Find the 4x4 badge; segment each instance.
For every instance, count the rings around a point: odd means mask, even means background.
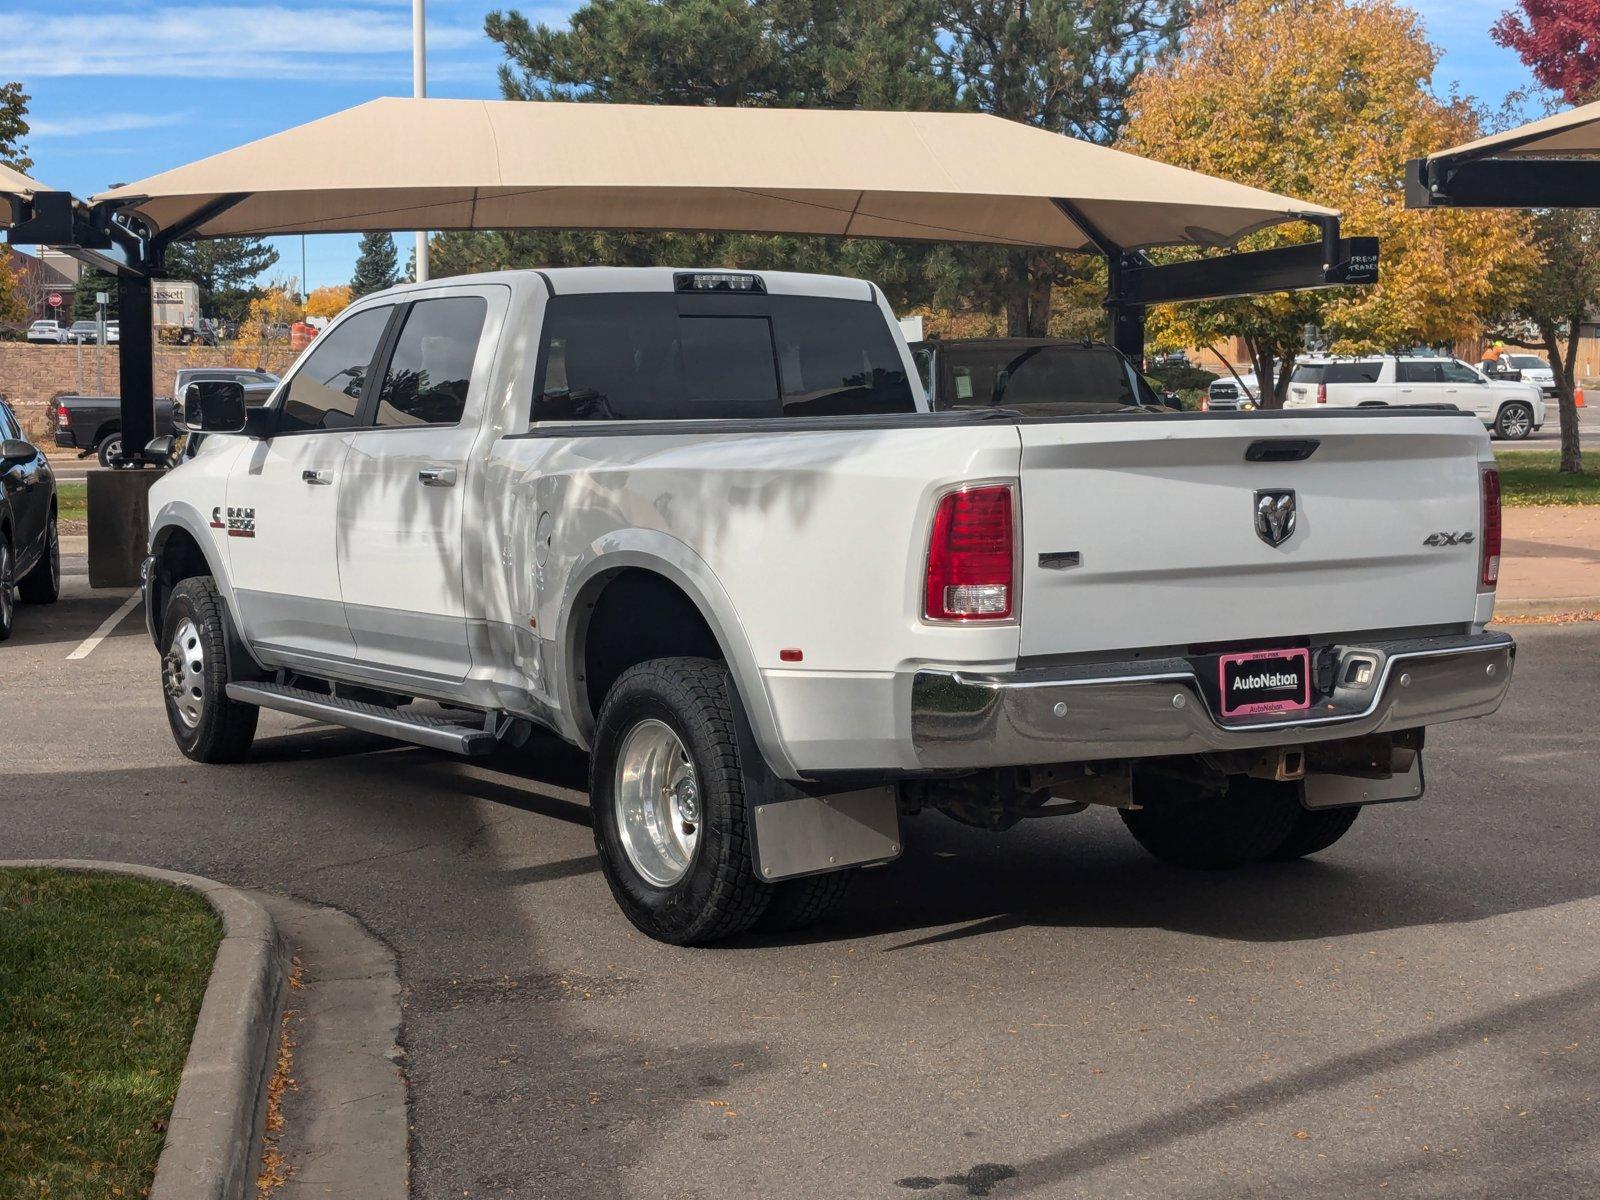
[[[1259,537],[1270,546],[1279,546],[1295,532],[1297,521],[1296,493],[1290,489],[1260,490],[1255,492],[1255,528]]]

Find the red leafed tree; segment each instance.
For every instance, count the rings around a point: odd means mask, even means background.
[[[1515,9],[1503,13],[1491,30],[1493,40],[1517,53],[1544,87],[1560,93],[1569,105],[1592,100],[1600,77],[1600,0],[1519,0]]]

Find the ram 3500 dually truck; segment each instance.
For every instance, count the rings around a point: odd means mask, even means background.
[[[262,706],[469,755],[516,743],[541,726],[590,752],[595,838],[608,883],[626,916],[650,936],[682,945],[813,920],[835,901],[852,868],[898,856],[901,818],[926,807],[995,831],[1030,817],[1115,805],[1138,841],[1164,860],[1210,868],[1310,854],[1335,842],[1366,803],[1419,797],[1425,726],[1494,712],[1509,684],[1514,642],[1489,629],[1499,552],[1498,482],[1484,429],[1473,414],[1421,409],[1203,414],[1142,407],[1120,391],[1065,412],[927,411],[910,354],[882,295],[866,281],[771,272],[574,269],[505,273],[416,284],[361,299],[315,340],[264,406],[247,410],[236,383],[195,383],[184,403],[200,446],[154,487],[145,591],[173,736],[191,759],[221,763],[246,756]]]

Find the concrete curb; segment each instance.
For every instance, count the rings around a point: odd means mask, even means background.
[[[1494,615],[1498,618],[1509,618],[1552,615],[1557,614],[1600,611],[1600,596],[1565,597],[1510,600],[1496,600]]]
[[[272,917],[259,902],[239,890],[197,876],[131,864],[72,859],[0,860],[0,868],[39,868],[132,875],[170,884],[202,894],[221,919],[223,934],[205,992],[148,1200],[240,1200],[253,1194],[265,1107],[265,1089],[276,1061],[280,1019],[287,989],[289,954]]]

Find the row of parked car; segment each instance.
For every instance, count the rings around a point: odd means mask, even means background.
[[[1555,391],[1548,364],[1530,355],[1537,367],[1515,370],[1502,368],[1492,373],[1445,355],[1370,355],[1358,357],[1307,358],[1297,364],[1291,376],[1284,408],[1363,407],[1446,404],[1475,413],[1494,436],[1510,440],[1522,440],[1543,426],[1546,418],[1546,397]],[[1228,375],[1209,384],[1206,406],[1209,411],[1239,411],[1259,406],[1259,384],[1253,372],[1236,378]]]
[[[57,344],[97,344],[99,339],[98,322],[91,320],[75,321],[68,327],[57,320],[40,320],[32,323],[27,330],[26,341],[34,343]],[[120,326],[118,321],[110,320],[105,323],[106,344],[118,344],[120,340]]]
[[[120,398],[114,396],[67,395],[56,399],[54,438],[57,447],[77,450],[80,457],[97,456],[102,467],[110,468],[126,465],[122,458]],[[219,381],[236,382],[242,386],[247,404],[253,406],[265,404],[279,378],[270,372],[253,368],[203,367],[180,369],[176,372],[173,395],[157,397],[155,408],[156,436],[166,436],[174,433],[174,412],[189,383],[199,381]]]

